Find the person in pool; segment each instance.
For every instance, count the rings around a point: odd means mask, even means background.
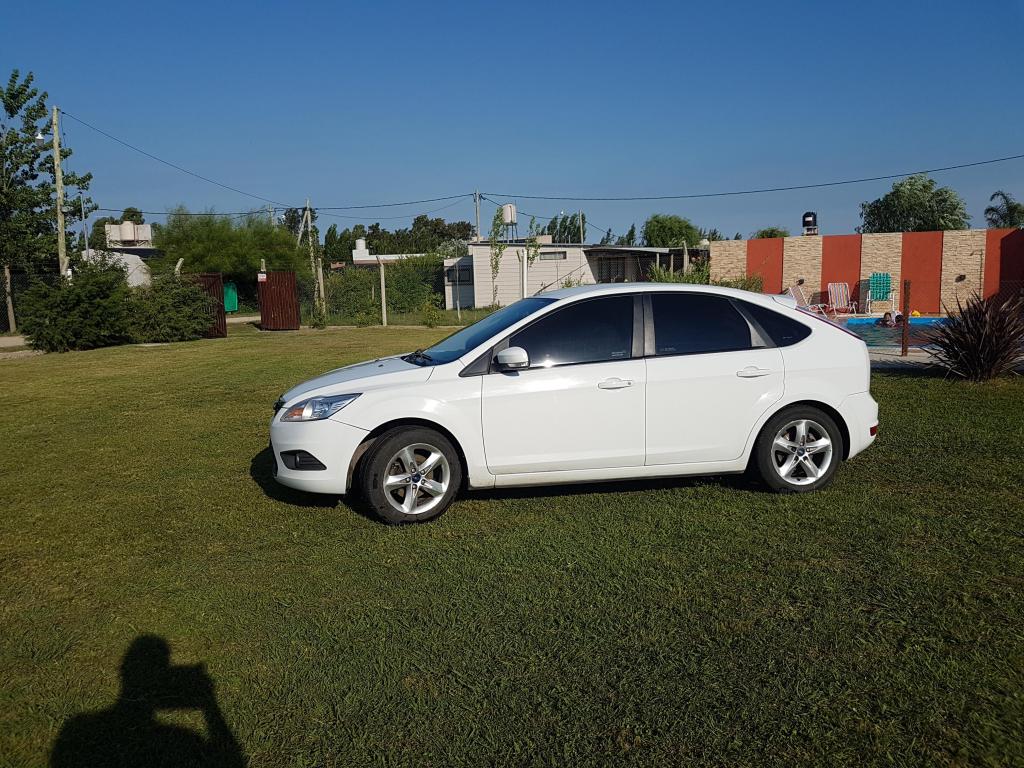
[[[893,317],[892,312],[887,311],[880,319],[876,321],[876,325],[884,327],[894,327],[897,325],[897,321],[894,321]]]

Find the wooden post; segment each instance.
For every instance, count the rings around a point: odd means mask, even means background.
[[[17,330],[13,304],[12,291],[12,280],[9,265],[4,265],[4,281],[9,331],[15,334]]]
[[[382,326],[387,326],[386,294],[385,271],[384,263],[378,254],[377,258],[379,266],[380,278],[380,282],[381,310]]]
[[[66,275],[68,268],[68,260],[66,250],[64,214],[63,210],[64,198],[64,192],[62,172],[62,163],[58,120],[59,110],[55,105],[52,114],[54,169],[56,196],[56,211],[58,246],[59,272],[62,276]]]
[[[911,281],[908,279],[904,279],[903,284],[903,316],[901,350],[901,356],[904,357],[908,356],[909,340],[910,300]]]

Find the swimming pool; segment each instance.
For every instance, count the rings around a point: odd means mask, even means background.
[[[843,321],[848,329],[864,339],[867,346],[900,346],[902,342],[902,327],[884,327],[877,324],[878,318],[870,317],[848,318]],[[924,317],[917,318],[911,317],[909,323],[909,345],[918,347],[926,345],[928,332],[937,325],[944,322],[944,318]]]

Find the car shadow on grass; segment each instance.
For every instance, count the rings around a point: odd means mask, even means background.
[[[248,764],[246,756],[218,705],[213,681],[202,664],[187,666],[172,665],[170,647],[164,638],[144,634],[134,640],[122,658],[120,694],[112,705],[104,709],[75,715],[65,721],[54,743],[50,757],[50,768],[162,765],[201,765],[242,768]],[[199,712],[205,724],[206,735],[191,728],[166,722],[167,714],[174,713]]]
[[[340,498],[336,495],[318,494],[301,491],[286,487],[275,480],[273,472],[273,454],[269,447],[262,450],[251,459],[250,466],[250,476],[268,498],[295,506],[313,508],[331,508],[339,506]]]
[[[650,479],[636,479],[538,486],[509,487],[477,490],[467,492],[464,499],[491,500],[577,496],[599,493],[604,494],[614,494],[686,489],[704,486],[765,493],[774,493],[770,489],[744,473],[713,476],[684,476]]]

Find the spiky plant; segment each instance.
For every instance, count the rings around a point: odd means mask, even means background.
[[[972,381],[983,381],[1012,372],[1024,363],[1024,294],[1001,298],[995,296],[986,299],[974,293],[964,305],[957,299],[956,312],[950,312],[948,318],[928,333],[929,352],[937,363],[950,373]]]

